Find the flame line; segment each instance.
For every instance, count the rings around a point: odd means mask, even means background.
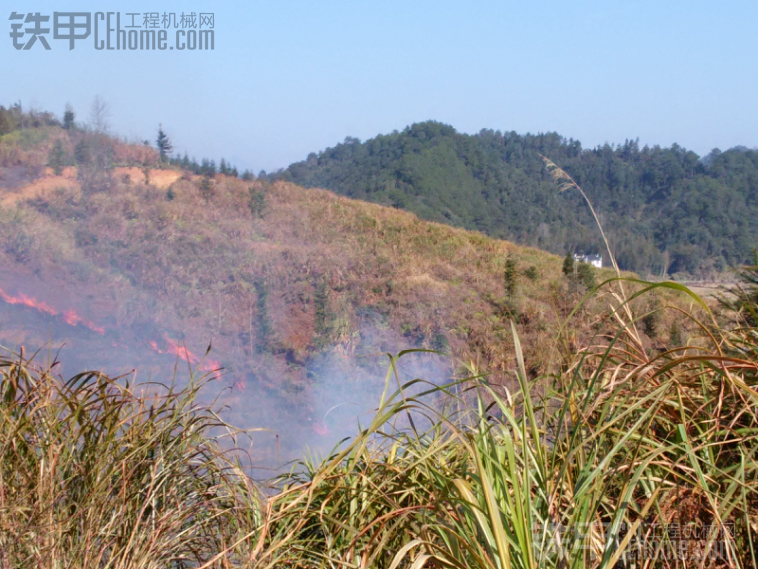
[[[161,354],[165,353],[174,355],[183,360],[193,365],[198,365],[200,370],[213,373],[217,380],[220,376],[219,370],[221,366],[218,361],[209,359],[202,360],[194,354],[184,345],[170,338],[164,334],[164,341],[168,346],[165,350],[161,350],[155,341],[150,341],[149,344],[153,350]]]
[[[11,296],[0,288],[0,298],[6,303],[12,305],[19,305],[33,308],[40,312],[55,316],[61,316],[64,322],[73,327],[81,325],[101,335],[105,334],[105,328],[98,326],[92,322],[81,317],[72,309],[65,310],[61,313],[43,301],[39,301],[23,293],[19,293],[18,296]],[[170,338],[164,334],[164,340],[168,347],[162,351],[158,346],[157,342],[152,339],[149,343],[151,349],[161,354],[172,354],[193,365],[197,365],[200,370],[213,373],[216,378],[220,377],[219,370],[221,366],[217,360],[207,359],[202,359],[191,352],[186,346]],[[243,386],[239,388],[244,390],[244,381],[241,380]]]
[[[70,309],[61,313],[43,301],[39,301],[23,293],[19,293],[18,296],[11,296],[0,288],[0,298],[8,304],[25,306],[36,309],[40,312],[55,316],[61,316],[66,323],[72,326],[82,325],[100,334],[105,334],[105,329],[89,321],[78,316],[74,310]]]

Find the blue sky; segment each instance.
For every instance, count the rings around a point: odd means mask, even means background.
[[[9,1],[0,14],[4,31],[0,45],[0,105],[15,102],[60,114],[68,101],[82,120],[86,119],[93,96],[100,95],[110,104],[112,130],[133,140],[155,139],[158,122],[168,131],[176,150],[198,157],[225,158],[239,167],[271,171],[353,136],[363,139],[433,118],[470,134],[484,128],[530,132],[554,131],[581,140],[585,147],[639,137],[641,144],[680,144],[703,155],[714,147],[758,146],[758,1],[638,1],[531,1],[322,1],[179,2],[171,0],[87,2],[64,0],[54,3],[58,11],[169,12],[213,12],[215,16],[215,51],[95,51],[91,37],[69,52],[66,41],[50,41],[52,50],[15,51],[10,40],[10,11],[52,13],[52,2]]]

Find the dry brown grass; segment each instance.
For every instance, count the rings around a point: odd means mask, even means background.
[[[347,308],[346,337],[351,350],[375,352],[392,347],[434,347],[434,336],[443,335],[458,358],[504,372],[513,348],[507,333],[507,317],[516,315],[528,360],[544,372],[554,355],[540,348],[540,338],[557,330],[558,322],[582,291],[570,292],[560,270],[560,259],[542,251],[488,238],[478,233],[422,221],[410,213],[282,183],[269,186],[217,175],[210,200],[200,194],[200,178],[171,170],[149,169],[149,186],[141,169],[118,167],[112,174],[114,185],[111,191],[82,196],[69,170],[60,178],[71,185],[55,187],[58,180],[47,176],[17,193],[18,212],[24,219],[26,233],[35,241],[34,269],[44,277],[51,265],[75,258],[91,267],[89,274],[62,276],[69,286],[81,286],[82,280],[111,292],[119,325],[128,325],[136,318],[153,318],[168,327],[186,331],[193,346],[206,345],[209,339],[234,367],[273,377],[286,375],[298,384],[306,382],[302,367],[314,347],[314,286],[321,279],[328,281],[330,313],[335,319],[343,306]],[[264,280],[271,291],[268,302],[275,336],[272,340],[273,351],[301,364],[300,370],[288,365],[258,367],[249,340],[234,340],[241,331],[249,334],[256,318],[254,280]],[[506,300],[503,282],[504,261],[510,254],[516,259],[519,275],[516,299]],[[256,218],[247,205],[250,186],[265,194],[265,215]],[[374,343],[361,338],[366,313],[378,315],[384,323],[372,332]],[[159,300],[157,309],[149,314],[129,309],[147,294]],[[529,267],[536,267],[540,277],[532,282],[521,274]],[[60,216],[81,214],[74,228]],[[83,234],[98,236],[93,242],[81,243]],[[176,197],[173,201],[166,200],[167,183]],[[117,275],[107,268],[118,267]]]

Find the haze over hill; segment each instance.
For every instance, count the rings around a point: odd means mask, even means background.
[[[557,132],[535,135],[483,130],[477,135],[460,134],[451,127],[431,120],[362,142],[352,138],[292,165],[270,178],[288,180],[306,187],[322,187],[350,197],[405,209],[426,219],[485,232],[489,235],[563,254],[568,250],[588,253],[603,252],[591,215],[576,193],[558,194],[540,156],[546,156],[566,170],[585,190],[598,211],[621,267],[643,274],[684,274],[706,276],[749,261],[758,242],[758,151],[739,147],[725,152],[714,150],[704,158],[675,144],[671,148],[643,147],[630,139],[619,145],[584,149],[579,141],[563,138]]]

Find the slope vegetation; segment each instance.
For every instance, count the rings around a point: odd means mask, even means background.
[[[558,163],[587,191],[609,233],[621,268],[644,274],[686,273],[704,276],[750,260],[758,240],[758,151],[737,148],[723,153],[715,150],[702,161],[698,155],[675,144],[671,148],[641,147],[632,140],[620,145],[583,149],[579,141],[568,140],[556,134],[522,135],[484,130],[474,136],[457,133],[452,127],[432,121],[362,142],[353,138],[308,158],[273,176],[308,187],[324,187],[340,194],[412,211],[425,219],[482,231],[492,236],[539,247],[560,255],[569,250],[588,253],[603,251],[591,217],[574,194],[557,195],[540,155],[544,155]]]

